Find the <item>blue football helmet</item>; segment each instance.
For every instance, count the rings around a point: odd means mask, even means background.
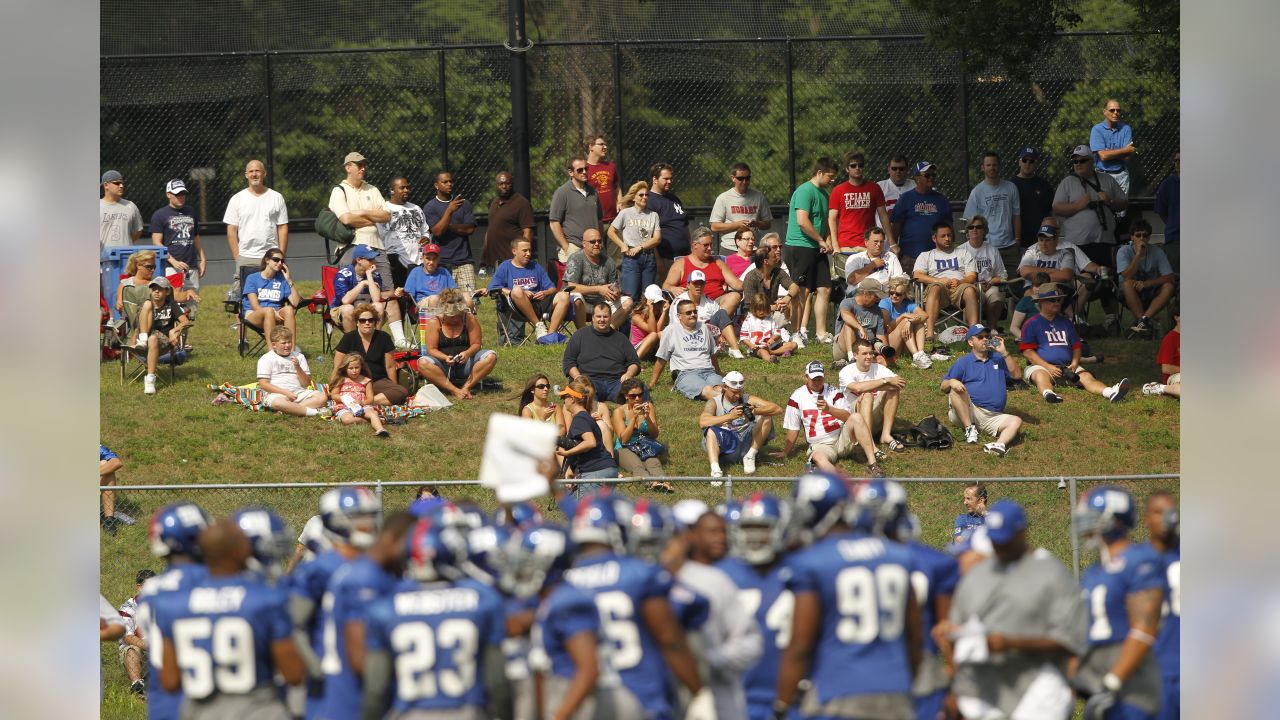
[[[767,565],[773,562],[786,548],[786,532],[790,522],[791,512],[789,505],[774,495],[757,491],[742,502],[736,520],[728,524],[730,552],[751,565]]]
[[[198,535],[210,522],[208,514],[199,506],[194,503],[182,501],[165,505],[154,513],[149,527],[148,538],[151,550],[154,555],[162,558],[177,554],[199,558]]]
[[[320,500],[320,513],[325,530],[332,541],[347,544],[365,550],[373,544],[378,532],[378,519],[382,509],[382,501],[364,486],[347,486],[333,489],[323,494]]]
[[[458,563],[465,559],[466,548],[465,541],[456,529],[442,525],[436,519],[426,518],[418,521],[406,535],[406,552],[405,577],[421,582],[429,582],[460,579],[465,576]]]
[[[467,530],[464,535],[467,551],[465,561],[460,564],[467,575],[490,586],[496,585],[502,562],[501,556],[512,533],[512,529],[505,526],[487,523],[480,527]]]
[[[282,518],[272,510],[259,506],[249,506],[235,511],[231,516],[232,521],[238,526],[250,541],[252,552],[248,562],[249,569],[271,580],[277,579],[282,573],[282,562],[290,555],[293,544],[293,538],[291,530]]]
[[[726,524],[730,526],[737,522],[740,517],[743,503],[735,499],[730,499],[720,504],[715,507],[715,512],[726,521]]]
[[[616,554],[625,554],[627,547],[626,523],[631,515],[631,504],[622,496],[614,493],[607,488],[582,499],[578,505],[571,524],[570,537],[574,544],[597,543],[608,545]]]
[[[498,508],[494,511],[493,522],[497,524],[517,528],[521,528],[531,524],[540,523],[544,521],[541,510],[533,502],[525,501]]]
[[[907,512],[907,501],[906,492],[900,484],[892,480],[876,478],[862,481],[855,485],[852,497],[846,511],[846,522],[855,529],[872,534],[891,534]]]
[[[1125,536],[1136,526],[1137,518],[1133,497],[1127,490],[1113,486],[1100,486],[1091,489],[1081,496],[1073,513],[1073,519],[1081,536],[1094,545],[1115,540]]]
[[[792,516],[787,535],[789,545],[793,540],[806,545],[824,536],[842,517],[852,494],[852,489],[848,480],[843,476],[822,471],[815,471],[800,475],[792,487]]]
[[[644,497],[636,500],[626,521],[626,533],[627,551],[632,555],[651,563],[657,564],[663,550],[675,532],[676,520],[670,507]]]
[[[552,524],[533,524],[519,530],[510,537],[504,550],[501,554],[501,570],[499,574],[499,588],[507,594],[523,598],[533,597],[550,584],[558,582],[571,565],[574,547],[569,532],[561,526]]]

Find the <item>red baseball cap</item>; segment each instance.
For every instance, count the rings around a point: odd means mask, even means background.
[[[424,255],[432,253],[439,255],[441,252],[439,245],[429,242],[422,245],[422,254]]]

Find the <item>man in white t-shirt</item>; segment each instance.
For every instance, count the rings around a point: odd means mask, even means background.
[[[124,198],[124,178],[117,170],[110,170],[101,175],[102,195],[100,199],[100,249],[111,247],[128,246],[137,242],[142,234],[142,217],[137,205]]]
[[[976,287],[977,276],[976,265],[971,255],[954,247],[954,230],[947,220],[938,220],[933,227],[932,233],[935,249],[923,252],[916,259],[913,267],[912,278],[925,287],[924,305],[927,316],[926,339],[933,337],[938,316],[943,307],[957,306],[962,308],[966,326],[977,323],[979,312],[979,302]]]
[[[738,231],[752,229],[761,231],[769,229],[772,223],[772,216],[770,208],[762,192],[750,187],[752,177],[750,167],[745,163],[738,162],[731,167],[733,187],[720,194],[715,200],[710,216],[710,226],[712,231],[719,234],[721,246],[726,255],[737,251],[735,236]]]
[[[846,279],[848,287],[854,287],[863,280],[869,277],[877,280],[885,286],[891,278],[905,274],[897,255],[886,248],[886,237],[883,229],[877,227],[867,228],[864,234],[865,252],[853,254],[845,261]]]
[[[293,334],[286,326],[275,326],[270,334],[271,349],[260,358],[257,365],[258,388],[267,393],[263,403],[266,408],[282,413],[302,417],[310,417],[329,414],[326,396],[317,390],[309,388],[312,382],[306,357],[295,347]]]
[[[887,214],[891,216],[898,199],[905,192],[915,188],[914,180],[908,173],[909,167],[906,157],[900,154],[895,154],[890,157],[888,168],[889,177],[878,182],[886,202],[885,209]],[[877,226],[881,222],[877,216]]]
[[[676,391],[692,400],[708,400],[719,394],[723,380],[715,353],[717,343],[709,325],[698,320],[698,311],[693,302],[686,299],[675,303],[677,320],[666,327],[661,336],[651,377],[650,387],[656,387],[664,367],[670,362]]]
[[[730,356],[741,360],[744,356],[738,348],[738,339],[733,322],[722,306],[705,295],[705,274],[700,270],[695,270],[690,273],[687,289],[674,298],[669,309],[669,327],[679,322],[678,306],[681,301],[687,300],[693,303],[697,311],[698,322],[713,325],[719,332],[719,342],[728,348]]]
[[[248,186],[232,197],[224,214],[223,221],[227,226],[227,238],[231,256],[235,259],[237,267],[227,299],[236,300],[240,297],[239,281],[242,268],[247,267],[254,273],[260,268],[262,259],[270,249],[278,248],[282,255],[287,255],[289,217],[285,201],[280,193],[267,187],[265,183],[266,168],[261,160],[248,161],[244,173]]]
[[[784,448],[772,456],[784,459],[790,456],[802,430],[809,447],[807,460],[826,472],[839,472],[837,464],[840,459],[851,457],[856,449],[861,448],[867,460],[867,472],[872,477],[884,477],[885,473],[877,463],[885,454],[876,450],[869,429],[860,415],[850,412],[844,393],[840,388],[826,383],[824,366],[819,362],[814,360],[806,366],[806,383],[791,394],[784,413],[783,426],[788,432]]]
[[[892,452],[902,452],[906,451],[906,445],[891,434],[899,403],[901,391],[905,388],[906,381],[891,370],[875,361],[876,354],[872,343],[864,339],[857,339],[854,344],[854,363],[844,367],[839,374],[839,385],[845,392],[850,405],[867,426],[869,432],[874,436],[876,425],[880,425],[879,442],[885,443]]]
[[[388,186],[390,195],[384,207],[389,214],[389,219],[376,225],[379,237],[390,258],[393,287],[403,288],[410,272],[420,265],[423,245],[432,241],[421,207],[409,201],[410,185],[406,177],[400,176],[392,179]]]
[[[1002,288],[1007,279],[1008,275],[1000,250],[993,246],[987,238],[989,227],[987,218],[981,214],[976,214],[968,219],[966,227],[967,241],[960,245],[960,249],[968,253],[973,257],[977,270],[978,291],[982,297],[985,310],[985,320],[989,325],[993,325],[1004,317],[1005,300]]]

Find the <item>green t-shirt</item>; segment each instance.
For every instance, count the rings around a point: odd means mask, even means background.
[[[785,245],[816,249],[817,243],[803,233],[796,219],[797,208],[808,211],[813,226],[819,236],[825,237],[828,205],[828,191],[819,188],[811,181],[805,181],[792,195],[788,212],[788,224]]]

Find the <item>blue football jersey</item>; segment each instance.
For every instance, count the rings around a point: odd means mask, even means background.
[[[1107,645],[1122,642],[1130,630],[1126,602],[1129,594],[1153,588],[1165,588],[1165,564],[1149,545],[1132,544],[1113,557],[1108,563],[1097,562],[1087,568],[1081,578],[1085,601],[1089,612],[1088,640],[1091,646]]]
[[[330,720],[359,717],[362,698],[362,688],[349,663],[344,628],[349,621],[367,621],[367,611],[373,601],[389,593],[395,585],[396,580],[370,559],[363,555],[341,566],[334,572],[321,602],[320,629],[322,638],[321,669],[325,676],[324,692],[319,717]]]
[[[298,565],[288,577],[287,589],[288,595],[303,597],[310,601],[314,610],[309,626],[306,628],[312,650],[317,657],[323,658],[325,653],[323,626],[321,622],[321,610],[323,597],[334,572],[348,561],[336,551],[331,550],[321,553],[311,560]],[[319,695],[319,686],[309,678],[305,715],[306,720],[314,720],[320,716],[322,698]]]
[[[1164,573],[1166,588],[1166,595],[1162,610],[1161,623],[1154,648],[1161,675],[1165,678],[1180,678],[1180,548],[1173,548],[1160,555],[1164,565]]]
[[[400,580],[391,593],[376,600],[368,608],[367,647],[369,651],[385,651],[391,656],[396,677],[393,709],[401,713],[417,710],[446,710],[484,706],[486,699],[480,668],[485,648],[499,648],[505,635],[505,615],[503,599],[494,589],[476,581],[467,579],[454,583],[445,582],[425,584],[410,580]]]
[[[953,528],[953,540],[959,538],[967,528],[982,526],[985,522],[985,516],[966,512],[958,515],[955,520]]]
[[[595,602],[601,625],[601,664],[606,678],[616,675],[622,683],[642,704],[649,720],[669,719],[672,715],[667,667],[658,647],[640,613],[642,604],[651,597],[669,597],[673,581],[670,572],[636,558],[619,556],[606,552],[579,559],[565,576],[570,584],[590,594]]]
[[[953,595],[960,578],[958,563],[953,557],[935,548],[916,541],[907,544],[915,568],[911,574],[912,587],[917,601],[921,609],[922,627],[924,631],[923,649],[926,654],[937,653],[937,647],[930,631],[939,620],[936,613],[936,602],[938,597]]]
[[[506,637],[501,645],[506,662],[506,675],[511,681],[523,680],[529,677],[530,670],[531,633],[513,637]],[[504,602],[506,617],[509,621],[513,618],[528,612],[535,612],[539,604],[539,598],[535,596],[530,598],[507,597]]]
[[[792,574],[786,586],[798,597],[804,593],[817,593],[823,614],[809,674],[822,704],[837,698],[867,694],[909,694],[912,684],[905,635],[907,600],[914,567],[909,549],[902,544],[860,533],[837,533],[826,537],[788,559]]]
[[[181,690],[170,694],[161,687],[159,677],[162,665],[161,636],[155,619],[154,606],[168,596],[177,593],[184,592],[206,576],[208,570],[202,565],[187,563],[172,564],[165,572],[146,580],[138,595],[137,624],[142,630],[143,637],[153,650],[147,654],[152,667],[148,675],[147,706],[147,717],[156,720],[177,720],[183,696]]]
[[[185,591],[169,594],[156,604],[155,613],[160,635],[174,643],[182,680],[182,691],[187,698],[201,700],[215,696],[245,695],[257,688],[273,685],[274,664],[269,650],[273,642],[290,637],[292,628],[285,608],[286,596],[276,588],[267,585],[254,575],[242,573],[232,576],[206,577]]]
[[[677,580],[673,582],[669,599],[673,611],[684,630],[688,632],[700,630],[710,616],[710,600],[687,585]]]
[[[766,720],[772,717],[772,705],[776,696],[777,678],[782,651],[789,645],[794,605],[794,594],[785,587],[791,572],[784,560],[774,565],[763,575],[739,558],[727,557],[716,565],[726,572],[739,588],[739,600],[745,610],[754,616],[762,634],[763,650],[760,660],[743,674],[742,679],[748,706],[748,719],[753,720]]]
[[[600,621],[593,596],[566,583],[558,583],[538,606],[533,632],[533,643],[535,647],[531,654],[531,662],[539,671],[546,670],[559,677],[572,678],[576,668],[566,648],[569,639],[582,632],[591,632],[599,639]]]

